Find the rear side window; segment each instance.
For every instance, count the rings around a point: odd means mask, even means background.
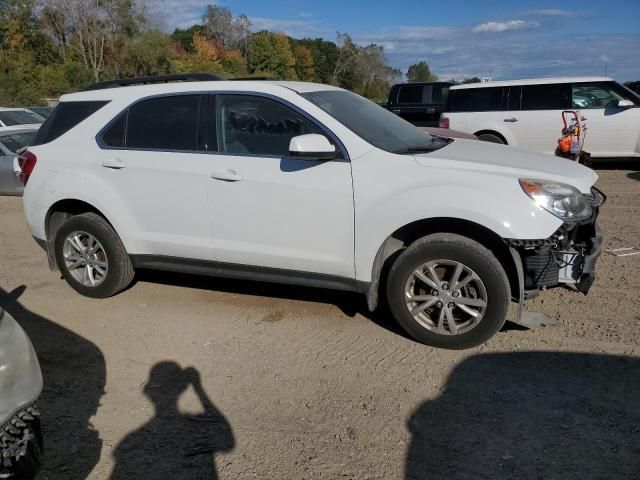
[[[115,119],[102,135],[102,141],[105,146],[136,149],[191,151],[197,151],[198,127],[201,101],[202,95],[175,95],[148,99],[135,104]]]
[[[200,95],[178,95],[145,100],[132,106],[129,110],[126,132],[126,148],[136,148],[166,150],[196,150],[196,140],[198,128],[198,116],[200,101]]]
[[[403,86],[399,87],[398,99],[397,102],[407,104],[419,104],[423,102],[423,85],[411,85],[409,86]]]
[[[569,84],[546,84],[542,85],[526,85],[522,87],[521,100],[521,110],[563,110],[570,107],[571,92],[571,88]]]
[[[34,140],[33,145],[40,145],[48,143],[59,137],[77,125],[108,103],[108,101],[71,101],[69,102],[60,102],[40,128]]]
[[[450,105],[449,110],[452,112],[473,112],[498,111],[503,109],[503,87],[485,87],[483,88],[476,88],[453,90],[449,90],[449,97]]]

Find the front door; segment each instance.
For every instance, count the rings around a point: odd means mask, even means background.
[[[217,260],[228,263],[354,278],[354,218],[351,165],[344,157],[333,161],[320,161],[288,157],[289,140],[297,135],[327,132],[293,108],[275,99],[249,94],[219,94],[214,97],[218,153],[210,156],[210,177],[207,197],[213,249]]]
[[[613,82],[600,82],[596,83],[577,83],[572,86],[572,97],[573,107],[580,110],[587,126],[584,149],[595,156],[604,157],[624,157],[636,155],[636,150],[640,133],[640,109],[636,98]],[[635,103],[635,107],[620,108],[617,103],[622,100],[630,100]]]

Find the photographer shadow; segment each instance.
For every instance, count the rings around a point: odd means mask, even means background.
[[[164,361],[152,366],[148,380],[144,387],[144,394],[153,404],[155,414],[153,418],[136,430],[128,434],[117,446],[114,453],[115,465],[111,476],[112,480],[143,478],[199,479],[218,479],[214,456],[218,452],[226,452],[234,449],[235,441],[231,426],[223,414],[214,405],[202,387],[199,374],[194,368],[182,369],[176,362]],[[178,408],[178,400],[190,385],[193,388],[203,409],[203,414],[189,414],[181,413]]]
[[[640,469],[640,359],[624,356],[547,352],[525,352],[475,355],[465,360],[454,368],[441,395],[436,399],[423,403],[413,414],[407,424],[412,437],[406,461],[406,479],[416,480],[459,479],[620,479],[638,479]]]

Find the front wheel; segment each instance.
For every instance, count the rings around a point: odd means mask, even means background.
[[[387,282],[387,295],[390,308],[395,318],[407,333],[420,342],[435,347],[454,349],[466,349],[482,344],[500,330],[506,319],[510,297],[510,287],[505,271],[495,256],[480,244],[463,236],[452,234],[433,234],[425,237],[413,243],[397,258],[390,271]]]
[[[118,235],[105,219],[94,213],[86,213],[72,217],[66,221],[58,231],[55,240],[55,255],[58,266],[64,278],[74,290],[85,296],[95,298],[107,298],[125,289],[133,280],[134,272],[130,259]]]

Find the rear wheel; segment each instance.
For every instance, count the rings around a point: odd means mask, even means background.
[[[492,143],[505,144],[507,143],[499,136],[494,134],[488,133],[482,133],[484,134],[477,135],[479,140],[488,142]]]
[[[469,348],[483,343],[493,336],[503,325],[506,319],[510,294],[508,279],[501,265],[494,255],[479,243],[462,236],[451,234],[435,234],[423,238],[410,245],[397,259],[390,270],[387,283],[387,295],[390,308],[396,319],[409,335],[422,343],[437,347],[455,349]]]
[[[72,217],[63,224],[56,234],[55,243],[55,253],[57,264],[65,279],[73,289],[85,296],[95,298],[107,298],[125,289],[133,281],[134,272],[130,259],[119,237],[105,219],[94,213],[86,213]]]

